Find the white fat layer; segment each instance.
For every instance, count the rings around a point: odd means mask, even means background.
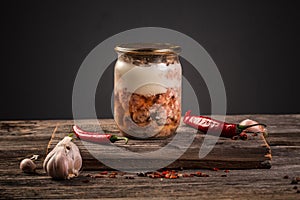
[[[169,64],[168,66],[164,63],[151,63],[146,66],[136,66],[130,63],[125,62],[120,60],[118,60],[115,66],[116,73],[121,77],[120,79],[115,81],[115,90],[122,90],[126,89],[129,92],[135,93],[147,96],[159,94],[167,92],[167,88],[181,88],[181,66],[179,63]],[[178,74],[177,78],[173,76],[169,77],[166,74]]]

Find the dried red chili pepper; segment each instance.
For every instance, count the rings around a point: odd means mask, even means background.
[[[200,171],[196,172],[195,174],[197,177],[201,177],[202,176],[202,172],[198,172]]]
[[[109,173],[106,171],[104,171],[99,173],[102,175],[107,175]]]
[[[169,178],[170,179],[177,179],[179,177],[175,174],[171,174]]]
[[[240,138],[240,139],[245,140],[249,139],[248,138],[248,135],[245,133],[241,133],[239,134]]]
[[[112,144],[113,143],[119,140],[125,140],[125,145],[128,141],[128,138],[124,137],[122,137],[114,135],[106,134],[102,134],[94,132],[91,132],[85,131],[79,128],[78,126],[74,125],[73,128],[73,130],[75,134],[79,139],[91,142],[103,144],[107,143],[109,140]]]
[[[240,134],[244,130],[251,127],[260,125],[266,127],[266,125],[264,124],[258,123],[250,125],[244,125],[228,123],[217,120],[204,116],[192,116],[190,115],[191,111],[187,111],[184,117],[183,122],[188,125],[197,129],[205,133],[209,130],[213,132],[221,132],[220,137],[224,137],[231,138],[235,136]]]

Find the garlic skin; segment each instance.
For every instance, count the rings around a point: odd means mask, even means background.
[[[28,173],[35,173],[36,168],[36,164],[30,159],[28,158],[23,159],[20,163],[20,168],[23,172]]]
[[[46,157],[44,161],[43,166],[44,170],[46,171],[48,175],[55,179],[69,179],[73,177],[75,177],[79,175],[79,171],[82,165],[82,158],[79,151],[78,147],[72,142],[71,143],[72,138],[68,136],[65,137],[65,138],[58,143],[55,147]]]
[[[267,137],[268,135],[267,129],[263,126],[261,125],[256,126],[250,127],[242,131],[248,131],[256,133],[263,133],[264,137]],[[259,122],[253,120],[247,119],[244,120],[239,123],[239,125],[247,125],[245,126],[249,125],[256,124]]]

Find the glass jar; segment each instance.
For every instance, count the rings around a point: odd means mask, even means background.
[[[181,49],[179,46],[166,43],[136,43],[134,44],[123,44],[116,47],[115,50],[118,55],[118,59],[115,65],[114,80],[114,118],[119,128],[125,137],[145,139],[164,138],[173,135],[180,123],[181,117],[181,85],[182,71],[178,56]]]

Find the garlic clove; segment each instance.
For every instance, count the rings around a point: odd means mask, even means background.
[[[77,177],[79,174],[79,172],[82,166],[82,158],[77,156],[76,158],[75,156],[74,163],[74,168],[73,172]]]
[[[67,178],[69,173],[68,172],[69,168],[68,163],[68,159],[66,155],[65,154],[63,149],[57,148],[55,153],[49,160],[46,166],[47,172],[52,178],[57,179],[65,179]]]
[[[73,166],[72,169],[73,169],[72,172],[74,174],[77,176],[79,173],[80,168],[81,170],[82,164],[82,158],[79,151],[78,147],[73,143],[71,141],[70,146],[70,151],[68,153],[70,157],[71,157],[73,162],[72,165]]]
[[[20,168],[23,172],[28,173],[35,173],[36,167],[36,165],[31,159],[27,158],[25,159],[23,159],[20,163]]]
[[[54,155],[56,153],[55,148],[50,152],[48,153],[43,163],[43,169],[47,172],[48,172],[47,167],[47,165],[50,160]]]

